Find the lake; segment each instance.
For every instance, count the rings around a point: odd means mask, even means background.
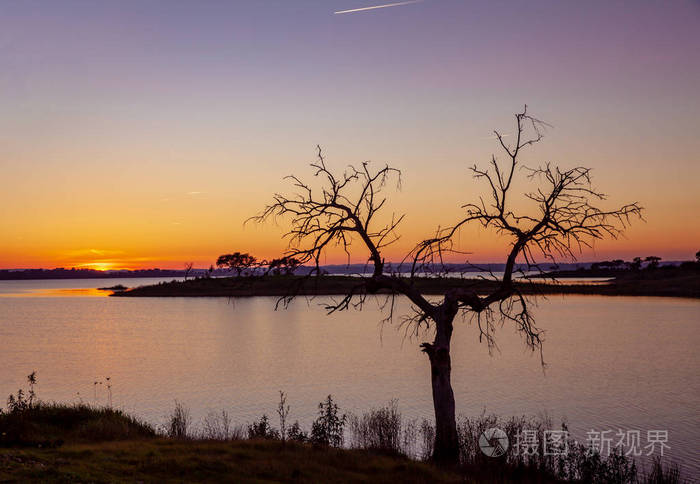
[[[330,392],[344,411],[360,412],[395,399],[406,418],[433,418],[428,362],[417,346],[427,339],[406,337],[397,325],[379,324],[383,316],[377,302],[367,304],[363,311],[350,311],[327,316],[319,304],[324,298],[297,301],[289,309],[274,311],[275,298],[109,298],[97,287],[154,283],[155,279],[94,279],[88,280],[0,281],[0,398],[15,392],[33,369],[38,375],[37,393],[42,400],[106,404],[108,397],[104,377],[111,377],[114,405],[157,425],[164,423],[176,399],[189,408],[197,425],[209,411],[228,410],[235,423],[246,424],[266,412],[275,424],[278,389],[287,392],[291,418],[309,427],[319,403]],[[477,329],[468,322],[457,322],[453,338],[453,382],[458,413],[474,417],[484,411],[504,416],[548,414],[557,428],[564,417],[573,435],[585,443],[587,431],[641,430],[644,440],[648,430],[668,430],[666,459],[681,461],[685,477],[700,477],[700,352],[700,301],[675,298],[585,296],[551,296],[540,299],[534,311],[538,325],[546,330],[544,352],[547,369],[543,372],[538,355],[527,350],[513,328],[507,324],[497,332],[499,350],[490,355],[485,344],[479,344]],[[407,313],[408,303],[401,299],[396,314]]]

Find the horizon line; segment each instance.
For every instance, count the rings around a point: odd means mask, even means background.
[[[0,271],[20,271],[43,270],[49,271],[62,269],[67,270],[103,272],[121,272],[152,271],[156,270],[163,271],[183,271],[186,269],[180,268],[156,267],[130,268],[100,269],[76,266],[70,267],[60,267],[10,267],[0,268]],[[594,260],[584,260],[561,262],[554,262],[548,261],[537,264],[531,264],[532,267],[550,265],[574,265],[587,264],[617,260],[617,259],[607,259],[603,258]],[[478,270],[478,265],[506,265],[506,262],[487,262],[446,262],[442,265],[448,266],[470,266]],[[363,266],[371,267],[371,265],[361,262],[347,264],[341,263],[320,265],[319,267],[340,267]],[[659,264],[682,263],[694,260],[692,258],[684,259],[669,259],[665,260],[662,258]],[[389,261],[384,264],[398,266],[411,264],[408,262],[393,262]],[[208,270],[208,267],[194,267],[190,270]],[[315,267],[312,263],[311,265],[303,265],[298,267]],[[515,263],[520,266],[528,264],[522,261],[522,263]],[[228,270],[224,268],[215,268],[215,270]],[[440,263],[435,263],[431,265],[441,265]],[[629,262],[623,259],[619,259],[625,262]]]

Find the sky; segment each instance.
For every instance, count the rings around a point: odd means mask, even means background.
[[[284,224],[259,226],[242,222],[262,209],[274,193],[288,191],[282,176],[294,173],[306,178],[318,143],[334,169],[369,160],[402,169],[402,189],[389,195],[391,211],[406,214],[399,241],[385,252],[386,260],[399,260],[416,242],[460,218],[462,205],[477,200],[485,188],[469,176],[468,166],[486,164],[498,148],[491,132],[513,133],[513,114],[527,104],[532,113],[552,125],[542,142],[527,154],[526,163],[592,167],[595,185],[608,195],[608,207],[636,201],[645,207],[645,222],[635,223],[622,239],[601,242],[578,256],[581,261],[654,255],[670,260],[691,260],[700,246],[700,137],[697,133],[700,119],[700,3],[696,1],[510,1],[426,0],[376,9],[365,8],[398,2],[363,0],[295,0],[102,2],[96,1],[2,1],[0,20],[0,267],[181,268],[186,261],[205,268],[224,252],[247,251],[263,259],[278,256],[284,251]],[[508,241],[475,227],[461,232],[458,245],[475,262],[502,262]],[[325,263],[344,262],[343,255],[330,253]],[[357,248],[352,262],[363,262],[367,255]],[[521,199],[514,208],[527,208]]]

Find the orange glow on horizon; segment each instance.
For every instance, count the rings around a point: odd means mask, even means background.
[[[99,271],[105,271],[119,269],[123,269],[120,267],[116,267],[115,263],[107,262],[92,262],[88,263],[81,264],[76,266],[76,268],[82,268],[93,269]]]
[[[282,256],[288,242],[282,236],[288,228],[285,220],[262,225],[243,222],[260,211],[275,192],[289,193],[293,190],[281,177],[293,172],[306,179],[311,178],[304,151],[299,149],[299,156],[267,177],[258,177],[254,171],[234,171],[245,166],[245,157],[235,163],[222,159],[220,164],[231,163],[225,175],[212,179],[209,172],[184,170],[180,174],[161,166],[131,172],[140,174],[119,185],[105,187],[90,185],[91,174],[80,173],[80,178],[46,186],[44,190],[32,191],[25,180],[32,179],[22,166],[10,186],[13,209],[0,214],[3,236],[0,240],[0,268],[86,267],[101,270],[132,269],[182,269],[185,263],[193,262],[195,268],[208,268],[219,255],[236,251],[247,252],[262,260]],[[621,239],[597,241],[593,250],[587,249],[576,258],[582,262],[655,255],[665,260],[693,260],[700,240],[700,225],[685,215],[700,210],[700,203],[691,188],[695,179],[691,174],[679,180],[672,174],[665,178],[641,166],[634,172],[626,172],[626,164],[618,161],[618,165],[599,166],[594,173],[594,184],[612,197],[603,204],[610,207],[637,200],[645,207],[645,222],[636,220]],[[465,165],[453,163],[451,156],[442,162],[455,164],[442,171],[419,165],[414,156],[405,153],[392,164],[404,170],[401,190],[387,190],[386,218],[393,213],[407,215],[398,232],[402,238],[383,252],[386,261],[399,262],[420,241],[433,235],[436,227],[452,225],[463,216],[462,205],[488,195],[483,185],[469,176]],[[456,249],[470,254],[450,257],[449,262],[504,263],[510,241],[480,227],[466,227],[456,241]],[[350,263],[366,263],[366,252],[358,241],[352,247]],[[321,264],[345,264],[348,258],[339,250],[328,253]],[[528,201],[514,196],[511,207],[517,211],[528,211]],[[151,185],[148,180],[156,179],[168,172],[168,189]],[[569,158],[552,155],[546,143],[536,153],[535,161],[548,157]],[[349,156],[334,155],[331,161],[334,169],[342,169]],[[519,180],[518,194],[525,193],[529,188],[526,180]],[[80,198],[72,197],[75,183],[81,185]],[[236,177],[241,180],[237,187],[231,187],[229,180]],[[46,173],[47,179],[58,174]]]

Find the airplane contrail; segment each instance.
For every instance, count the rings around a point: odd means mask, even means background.
[[[342,14],[358,12],[371,10],[390,7],[400,6],[422,2],[424,0],[410,0],[406,1],[392,3],[373,6],[359,8],[339,11],[335,11],[334,14]]]

